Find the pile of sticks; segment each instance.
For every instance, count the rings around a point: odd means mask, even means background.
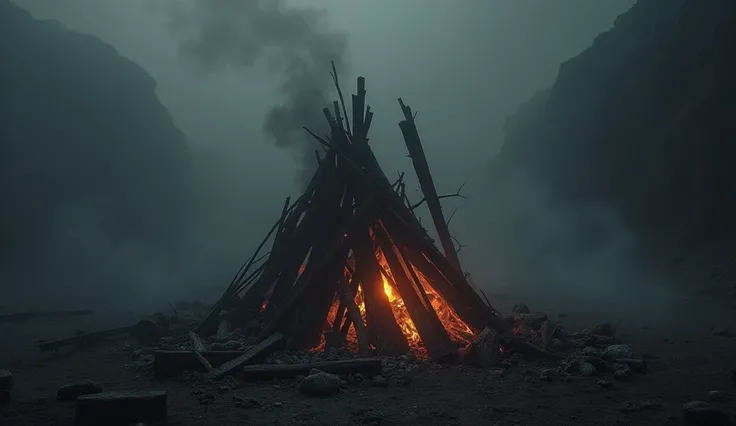
[[[317,154],[318,167],[302,196],[292,203],[287,199],[279,219],[256,251],[237,273],[229,287],[195,331],[198,335],[211,335],[225,323],[246,323],[255,319],[264,325],[257,340],[262,341],[277,333],[283,334],[291,347],[310,348],[320,342],[331,305],[340,303],[331,325],[333,337],[344,339],[352,325],[356,333],[360,354],[398,355],[408,350],[407,340],[396,321],[383,286],[384,277],[401,298],[430,357],[438,360],[456,357],[458,350],[428,299],[420,275],[476,334],[488,327],[507,333],[507,325],[487,301],[483,301],[471,286],[462,270],[427,163],[411,109],[398,99],[405,119],[398,123],[410,155],[443,250],[438,249],[418,219],[404,191],[403,175],[393,184],[383,172],[368,143],[373,113],[366,103],[365,78],[357,77],[357,94],[352,95],[352,115],[348,113],[333,64],[333,79],[340,99],[323,111],[330,127],[329,136],[321,137],[306,129],[325,149]],[[355,300],[360,291],[366,314],[361,314]],[[259,254],[268,241],[272,241],[269,254],[259,258]]]

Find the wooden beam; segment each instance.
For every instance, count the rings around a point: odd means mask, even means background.
[[[447,224],[437,192],[422,145],[414,120],[410,107],[406,106],[399,97],[399,102],[405,117],[399,124],[406,145],[415,170],[424,196],[446,257],[451,266],[456,269],[462,275],[462,268],[450,233]]]
[[[235,370],[250,362],[255,358],[267,355],[277,349],[283,346],[285,338],[281,333],[275,333],[258,344],[252,347],[236,358],[223,364],[204,375],[205,379],[215,379],[228,374],[235,372]]]
[[[214,370],[209,361],[202,355],[202,352],[205,352],[207,348],[206,347],[198,335],[194,332],[190,330],[189,334],[192,345],[192,348],[194,355],[207,372]]]
[[[430,356],[435,360],[444,361],[454,358],[458,355],[458,350],[445,330],[431,305],[428,308],[421,298],[419,292],[414,288],[422,285],[410,279],[395,250],[393,243],[382,227],[376,227],[375,232],[378,243],[388,264],[394,283],[419,334]]]
[[[154,354],[154,361],[153,370],[155,378],[167,378],[176,376],[186,371],[206,372],[208,371],[201,363],[193,351],[156,351]],[[201,354],[212,366],[217,367],[242,355],[244,351],[202,351]],[[261,362],[264,360],[253,360]]]

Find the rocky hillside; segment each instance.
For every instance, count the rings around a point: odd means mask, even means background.
[[[552,87],[539,93],[507,120],[505,145],[491,167],[497,179],[523,171],[546,186],[555,200],[568,203],[602,203],[612,208],[628,227],[641,236],[660,238],[675,235],[680,243],[704,243],[722,237],[733,237],[736,226],[736,84],[736,2],[732,0],[639,0],[628,12],[620,16],[611,30],[597,37],[590,48],[561,65],[557,79]]]
[[[193,167],[184,138],[155,94],[156,83],[145,71],[99,39],[68,30],[56,21],[39,21],[7,0],[0,0],[0,146],[0,195],[3,207],[0,216],[0,279],[3,291],[17,295],[13,289],[56,288],[57,296],[62,296],[64,287],[91,291],[96,286],[108,291],[98,283],[114,281],[122,286],[130,285],[144,269],[139,259],[146,261],[176,246],[192,204]]]

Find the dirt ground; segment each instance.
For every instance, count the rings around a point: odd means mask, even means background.
[[[78,329],[89,330],[130,321],[134,313],[99,314],[92,318],[1,325],[0,367],[11,371],[17,379],[12,402],[0,408],[0,426],[67,425],[72,423],[74,404],[55,401],[56,390],[63,384],[91,379],[107,389],[168,390],[169,412],[168,425],[359,425],[363,424],[402,425],[683,425],[682,405],[694,400],[709,401],[709,391],[723,391],[727,399],[711,404],[727,412],[735,407],[736,384],[730,370],[736,367],[736,337],[716,335],[711,327],[734,327],[733,292],[711,274],[708,282],[692,287],[691,294],[669,307],[669,321],[658,320],[648,325],[645,314],[627,323],[627,307],[621,307],[619,318],[601,317],[617,310],[606,304],[572,303],[562,317],[569,331],[606,321],[616,323],[621,340],[649,362],[648,373],[635,375],[629,383],[606,377],[615,387],[606,390],[597,384],[601,377],[574,377],[569,381],[541,381],[540,370],[556,366],[554,362],[523,361],[505,370],[496,368],[484,369],[461,365],[442,366],[430,364],[418,373],[410,384],[404,386],[374,387],[350,384],[333,397],[314,398],[303,395],[294,381],[247,383],[235,378],[211,386],[215,398],[202,405],[193,384],[182,379],[154,380],[149,371],[132,363],[125,339],[112,341],[96,347],[50,354],[37,352],[35,341],[41,338],[64,337]],[[527,301],[529,305],[554,317],[561,312],[559,306],[544,306],[543,301]],[[498,307],[510,303],[497,294]],[[234,397],[244,398],[249,404],[234,404]]]

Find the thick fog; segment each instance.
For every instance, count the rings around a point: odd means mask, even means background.
[[[448,215],[459,205],[450,228],[464,246],[460,256],[477,285],[489,294],[503,292],[577,295],[596,299],[618,297],[619,284],[639,282],[642,271],[630,263],[629,253],[637,242],[602,205],[570,210],[549,207],[543,185],[520,178],[501,188],[489,186],[489,163],[503,142],[503,122],[523,101],[552,84],[561,63],[589,46],[597,34],[610,28],[616,16],[629,8],[635,0],[586,1],[582,0],[466,0],[458,3],[439,0],[367,1],[308,0],[292,1],[16,0],[36,17],[57,19],[71,29],[99,37],[148,71],[157,82],[157,94],[198,155],[205,156],[207,204],[203,218],[193,223],[187,238],[186,277],[168,267],[140,269],[151,300],[181,299],[209,288],[221,289],[276,218],[286,195],[298,195],[303,177],[313,168],[312,144],[301,131],[301,126],[323,127],[321,108],[335,97],[329,74],[329,60],[337,63],[345,91],[353,93],[356,75],[367,78],[368,102],[376,113],[371,131],[372,146],[389,177],[397,171],[413,172],[397,124],[402,115],[396,100],[400,96],[418,113],[417,123],[439,191],[452,193],[465,181],[464,198],[444,200]],[[593,246],[585,245],[590,232],[608,235]],[[118,302],[139,299],[135,294],[120,298],[120,289],[110,289]],[[410,197],[421,198],[412,176]]]

